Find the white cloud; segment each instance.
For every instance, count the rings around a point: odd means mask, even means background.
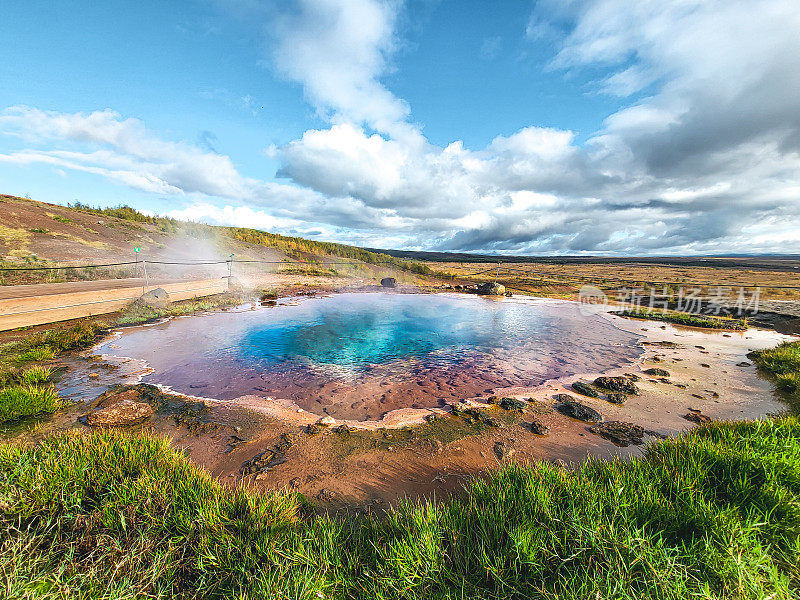
[[[279,73],[303,85],[307,98],[330,123],[282,146],[271,146],[266,153],[280,162],[282,183],[242,176],[229,157],[190,144],[163,140],[139,122],[108,111],[67,114],[15,106],[0,113],[0,132],[17,136],[26,148],[0,156],[0,161],[90,172],[148,192],[186,198],[195,205],[173,209],[173,215],[221,223],[240,224],[363,244],[479,251],[633,253],[800,252],[800,118],[796,94],[800,81],[800,13],[789,0],[680,0],[537,2],[528,30],[529,37],[556,46],[551,68],[574,71],[601,66],[607,73],[596,80],[597,91],[629,99],[587,143],[580,143],[572,131],[530,126],[494,139],[483,149],[467,149],[459,140],[443,147],[431,144],[410,120],[410,107],[382,84],[399,44],[396,31],[401,2],[370,0],[299,0],[268,10],[272,58]]]
[[[416,129],[405,122],[411,110],[407,103],[390,92],[379,80],[386,72],[397,46],[395,27],[401,2],[389,0],[299,0],[293,3],[285,3],[269,21],[273,44],[272,58],[278,70],[290,79],[302,83],[309,101],[324,115],[338,122],[365,123],[375,130],[397,136],[416,135]]]

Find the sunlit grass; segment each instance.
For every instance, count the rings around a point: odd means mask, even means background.
[[[202,300],[194,300],[172,304],[162,309],[154,308],[135,303],[128,307],[116,321],[116,325],[133,325],[146,323],[172,316],[179,316],[214,310],[220,308],[242,304],[245,300],[242,295],[228,293]]]
[[[105,599],[125,597],[255,598],[792,598],[797,590],[800,553],[800,425],[795,418],[772,421],[708,425],[689,435],[650,446],[644,459],[606,462],[592,461],[575,472],[545,463],[510,467],[467,485],[463,498],[438,504],[403,503],[386,517],[317,517],[306,513],[300,495],[224,487],[161,439],[142,435],[101,432],[60,435],[30,449],[12,445],[0,447],[0,572],[8,598],[58,598],[63,596]]]
[[[800,342],[786,342],[774,348],[756,351],[749,355],[762,370],[774,376],[779,388],[789,393],[800,393]]]
[[[25,385],[38,385],[48,383],[51,379],[53,372],[52,368],[39,366],[37,365],[25,370],[20,376],[20,382]]]
[[[713,329],[738,330],[747,330],[747,324],[746,320],[698,315],[684,313],[655,311],[647,310],[623,310],[612,313],[622,316],[649,320],[653,320],[695,327]]]
[[[0,422],[9,421],[42,413],[51,413],[62,407],[65,403],[59,397],[53,385],[44,386],[27,384],[19,384],[0,388]]]

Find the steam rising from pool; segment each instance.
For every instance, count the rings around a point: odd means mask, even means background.
[[[374,293],[366,294],[340,294],[322,298],[310,298],[275,307],[182,318],[158,325],[126,331],[121,337],[98,348],[100,352],[146,360],[155,371],[145,380],[169,385],[178,392],[228,400],[248,394],[290,399],[305,409],[343,419],[378,419],[389,410],[440,406],[449,401],[490,393],[495,388],[539,385],[545,380],[572,374],[606,370],[638,356],[637,336],[618,329],[601,316],[580,314],[574,303],[531,299],[488,299],[471,296]]]

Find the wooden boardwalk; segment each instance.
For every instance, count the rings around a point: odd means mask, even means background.
[[[144,279],[121,279],[63,283],[10,286],[0,286],[0,331],[110,313],[120,310],[147,291]],[[164,288],[168,293],[171,300],[176,301],[224,293],[228,289],[227,278],[150,282],[149,289]]]

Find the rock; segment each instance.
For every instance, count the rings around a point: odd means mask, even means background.
[[[587,384],[578,380],[577,382],[572,383],[571,387],[575,391],[583,395],[594,398],[598,398],[599,396],[598,392],[596,391]]]
[[[470,410],[470,406],[468,403],[461,401],[457,402],[448,404],[451,408],[453,415],[457,416]]]
[[[330,426],[335,425],[336,422],[334,418],[328,415],[327,415],[323,417],[317,422],[318,425],[326,427]]]
[[[323,502],[330,502],[334,500],[335,496],[334,492],[330,490],[324,488],[319,491],[316,497],[319,500]]]
[[[285,455],[268,448],[247,461],[241,466],[240,471],[241,475],[245,476],[253,474],[258,474],[265,473],[274,467],[287,461]]]
[[[560,402],[573,402],[577,400],[572,396],[568,394],[563,393],[559,393],[559,394],[554,395],[554,399]]]
[[[162,288],[156,288],[142,295],[136,302],[140,304],[151,308],[160,309],[166,308],[166,306],[170,304],[169,294]]]
[[[499,405],[502,408],[506,410],[514,410],[521,411],[526,407],[525,402],[515,398],[505,397],[500,400]]]
[[[742,367],[747,367],[751,366],[751,363],[744,361],[737,363],[736,367],[737,366]]]
[[[705,415],[698,411],[692,411],[683,416],[683,418],[689,421],[701,424],[705,423],[709,423],[713,420],[707,415]]]
[[[286,433],[282,433],[280,440],[274,447],[277,452],[284,452],[290,448],[293,444],[291,437]]]
[[[606,400],[611,403],[620,405],[625,403],[627,399],[627,395],[623,393],[615,392],[617,393],[610,393],[606,395]]]
[[[436,421],[437,419],[437,415],[432,413],[432,414],[425,415],[423,418],[427,423],[432,423]]]
[[[530,424],[530,428],[533,433],[539,435],[549,435],[549,427],[537,420],[535,420]]]
[[[653,376],[670,377],[670,373],[664,369],[658,368],[649,368],[644,371],[645,374]]]
[[[95,402],[95,406],[98,408],[107,408],[124,400],[133,401],[140,401],[141,397],[139,391],[135,388],[125,388],[122,386],[118,386],[107,389]]]
[[[485,283],[478,285],[477,289],[477,293],[483,295],[492,295],[501,296],[505,295],[505,286],[498,283],[491,282],[489,283]]]
[[[96,380],[100,377],[98,373],[90,373],[88,376],[88,378],[92,380]]]
[[[710,365],[705,363],[700,363],[700,366],[706,368],[710,368]]]
[[[82,418],[86,425],[93,427],[121,427],[134,425],[139,423],[153,415],[153,408],[147,403],[133,401],[128,399],[122,399],[105,408],[85,414]]]
[[[564,402],[555,407],[558,411],[567,416],[586,422],[593,423],[597,423],[603,420],[599,412],[578,402]]]
[[[610,421],[596,424],[589,428],[590,432],[597,434],[607,439],[620,446],[639,445],[643,442],[645,431],[642,427],[631,423],[619,421]]]
[[[380,282],[382,287],[391,288],[395,288],[397,285],[397,281],[395,278],[391,277],[385,277],[387,278],[382,278]]]
[[[632,373],[625,373],[624,376],[634,382],[640,381],[641,378],[637,375]]]
[[[639,390],[633,381],[626,377],[621,376],[611,377],[603,376],[594,380],[594,385],[617,392],[622,392],[635,395],[639,394]]]
[[[509,458],[515,453],[513,449],[507,448],[504,442],[499,441],[494,444],[494,452],[499,461]]]

